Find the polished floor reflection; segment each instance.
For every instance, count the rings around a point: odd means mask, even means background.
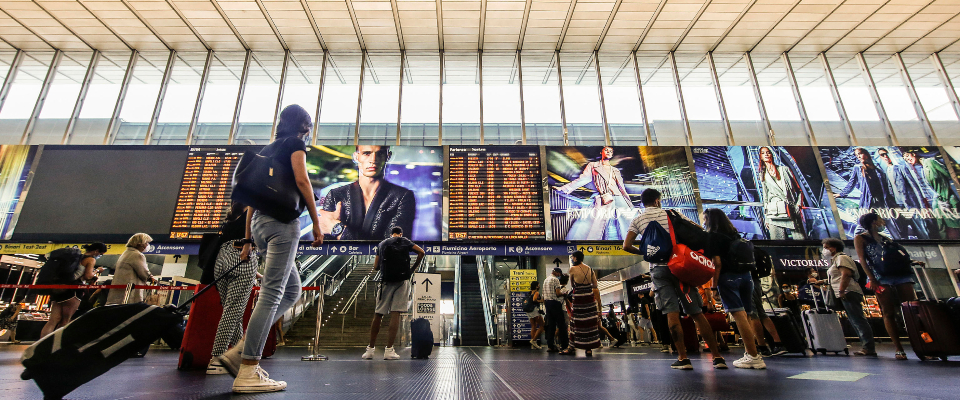
[[[332,360],[325,362],[300,362],[299,357],[308,351],[301,347],[282,348],[273,358],[262,362],[273,378],[286,380],[290,386],[285,392],[274,394],[235,396],[240,398],[289,399],[314,398],[345,399],[653,399],[727,399],[760,398],[810,399],[822,398],[875,399],[957,398],[957,377],[960,372],[960,361],[939,362],[895,361],[890,345],[880,345],[880,359],[866,359],[843,356],[779,357],[767,359],[768,370],[712,370],[708,357],[694,359],[695,371],[670,370],[671,357],[647,347],[602,350],[593,358],[570,358],[527,349],[471,348],[437,348],[430,360],[410,360],[407,348],[399,361],[360,360],[361,348],[331,348],[324,351]],[[229,376],[205,376],[202,371],[176,371],[177,353],[169,350],[152,350],[146,358],[130,360],[69,395],[67,399],[210,399],[231,397]],[[19,381],[21,345],[0,345],[0,399],[39,399],[43,396],[31,381]],[[738,357],[740,349],[735,349],[726,355],[729,362]]]

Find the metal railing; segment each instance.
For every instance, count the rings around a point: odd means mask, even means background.
[[[362,290],[364,290],[367,284],[371,277],[369,274],[362,279],[357,288],[345,304],[341,308],[339,312],[340,316],[346,314],[348,310],[352,307],[354,307],[354,316],[356,316],[356,309],[357,299]]]

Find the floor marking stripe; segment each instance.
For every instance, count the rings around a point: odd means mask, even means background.
[[[524,398],[508,383],[494,370],[488,366],[478,354],[470,347],[470,351],[480,360],[482,365],[496,376],[519,400],[524,400]]]

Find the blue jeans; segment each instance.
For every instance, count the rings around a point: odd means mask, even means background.
[[[241,358],[249,360],[259,360],[271,329],[278,315],[282,315],[295,304],[301,292],[301,284],[299,272],[295,266],[295,261],[300,233],[300,223],[298,218],[286,224],[259,212],[255,212],[252,218],[251,225],[252,234],[258,249],[266,251],[265,267],[259,297],[247,327],[247,336]]]
[[[719,277],[718,286],[720,298],[726,311],[732,313],[739,311],[746,311],[749,315],[753,310],[753,303],[752,298],[754,290],[754,283],[750,273],[734,274],[723,274],[721,273]]]
[[[847,292],[841,300],[849,320],[851,324],[857,332],[860,339],[862,348],[868,352],[875,352],[875,345],[874,334],[868,321],[863,312],[862,303],[864,298],[862,294],[854,292]]]

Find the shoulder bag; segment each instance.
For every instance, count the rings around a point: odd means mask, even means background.
[[[234,173],[233,188],[231,199],[247,205],[282,222],[289,222],[299,217],[305,208],[304,203],[291,168],[284,163],[290,160],[278,160],[274,154],[268,155],[259,154],[252,151],[246,151],[242,157]]]

